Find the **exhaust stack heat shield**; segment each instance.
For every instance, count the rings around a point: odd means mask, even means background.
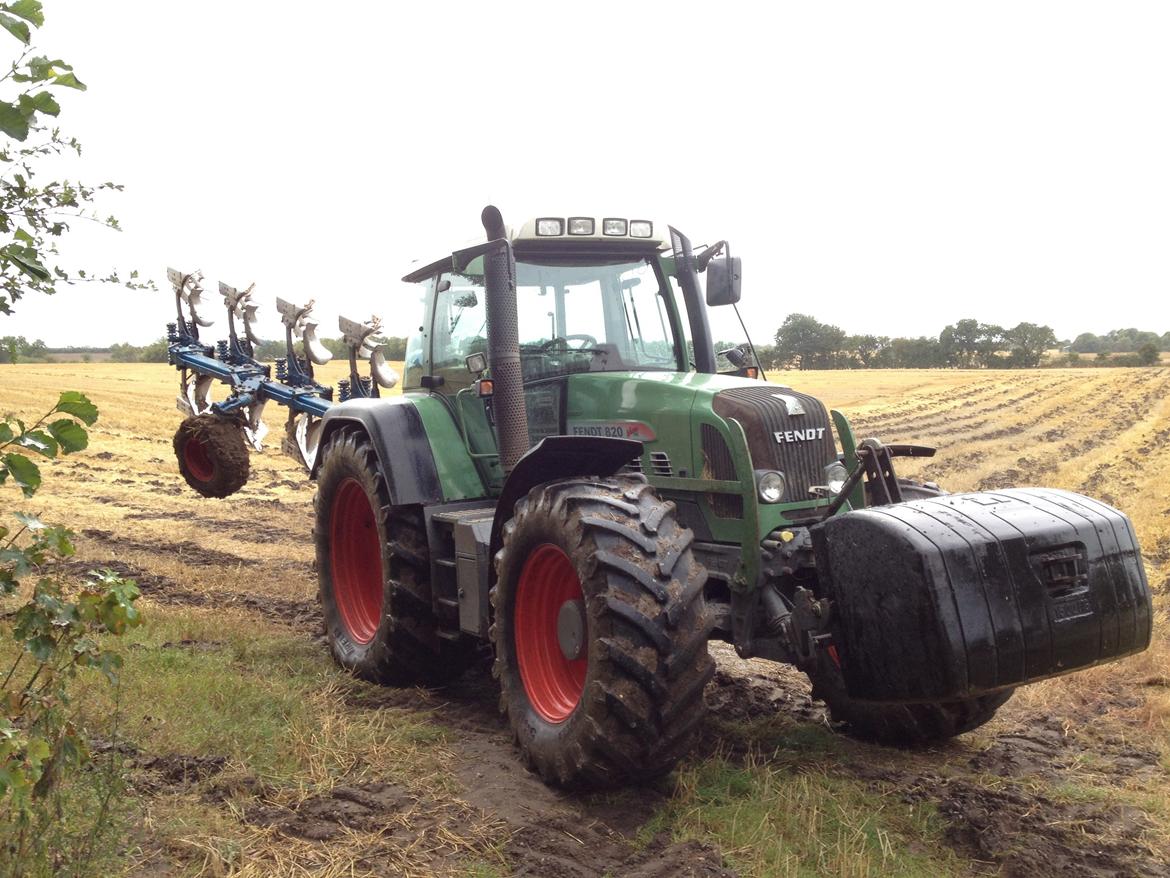
[[[891,702],[956,700],[1077,670],[1145,650],[1151,641],[1152,601],[1132,524],[1122,512],[1090,498],[1055,489],[1012,489],[1003,491],[949,495],[846,513],[812,528],[817,565],[828,586],[837,620],[834,635],[848,692],[856,699]]]

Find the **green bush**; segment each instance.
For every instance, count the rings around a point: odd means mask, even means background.
[[[84,873],[94,854],[94,842],[108,832],[110,807],[121,771],[94,772],[90,736],[75,705],[74,692],[79,676],[92,671],[116,686],[121,659],[106,643],[142,621],[134,603],[139,594],[136,584],[107,571],[92,571],[79,583],[67,574],[66,560],[75,553],[69,529],[47,525],[26,512],[14,512],[12,526],[0,523],[0,601],[13,606],[0,617],[0,850],[4,851],[2,862],[11,875]],[[0,484],[30,498],[41,488],[42,476],[35,457],[53,459],[88,447],[88,430],[98,418],[97,408],[81,393],[65,392],[50,411],[30,426],[10,416],[0,420]],[[69,844],[61,844],[63,800],[75,796],[82,786],[91,804],[85,826],[70,826]]]

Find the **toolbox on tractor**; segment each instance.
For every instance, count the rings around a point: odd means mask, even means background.
[[[228,338],[210,346],[199,339],[208,321],[198,275],[171,271],[178,317],[169,328],[171,362],[181,371],[180,408],[187,416],[174,437],[180,472],[205,497],[228,497],[248,481],[248,455],[263,449],[265,405],[273,401],[288,409],[282,447],[303,464],[317,486],[314,526],[319,591],[331,653],[340,664],[366,679],[394,685],[442,684],[481,661],[489,643],[504,712],[525,760],[552,784],[605,786],[668,771],[693,743],[704,714],[703,691],[715,671],[707,641],[727,640],[740,655],[791,663],[807,673],[836,721],[854,734],[892,744],[924,743],[960,734],[989,720],[1017,686],[1139,652],[1151,641],[1151,599],[1131,525],[1124,514],[1090,498],[1050,488],[958,494],[897,477],[895,458],[932,456],[930,447],[856,439],[846,417],[801,390],[767,382],[751,345],[716,353],[707,308],[737,306],[743,269],[724,241],[698,250],[676,229],[635,218],[548,215],[510,229],[490,206],[482,215],[487,240],[420,264],[405,276],[425,305],[407,346],[401,396],[382,395],[399,380],[378,348],[379,322],[340,321],[350,369],[333,389],[313,372],[330,357],[309,306],[280,301],[287,356],[259,363],[253,291],[219,286],[228,312]],[[226,398],[211,401],[216,381],[228,386]]]

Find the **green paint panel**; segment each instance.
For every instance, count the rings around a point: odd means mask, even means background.
[[[701,469],[701,461],[693,453],[692,422],[694,413],[711,413],[711,401],[717,392],[734,387],[758,386],[758,382],[741,377],[695,373],[647,372],[584,373],[570,377],[566,417],[569,434],[573,433],[574,421],[639,421],[651,425],[656,435],[652,449],[669,452],[677,476],[694,478]]]
[[[419,412],[428,437],[445,501],[450,502],[484,497],[487,493],[474,462],[469,455],[456,423],[445,402],[431,395],[420,393],[410,393],[406,395]]]
[[[596,429],[598,422],[639,421],[652,427],[655,438],[646,444],[650,450],[664,452],[669,456],[675,477],[686,478],[698,476],[694,465],[691,430],[691,408],[702,381],[696,381],[695,373],[650,372],[580,373],[569,378],[566,411],[567,434],[574,435],[577,431]]]
[[[651,483],[666,491],[691,494],[702,509],[713,540],[743,545],[743,561],[735,585],[746,589],[754,588],[759,566],[758,541],[785,522],[783,511],[797,506],[808,507],[809,503],[763,506],[757,501],[750,457],[742,426],[719,417],[711,410],[714,394],[732,387],[759,386],[755,380],[733,376],[692,373],[637,372],[633,373],[592,373],[570,377],[566,420],[567,432],[632,421],[650,426],[653,438],[644,441],[643,469]],[[713,425],[725,439],[741,481],[703,480],[702,424]],[[715,494],[738,494],[742,499],[742,519],[716,516],[708,496]],[[670,460],[671,476],[658,473],[653,456],[664,453]]]

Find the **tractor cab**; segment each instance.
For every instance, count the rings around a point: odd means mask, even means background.
[[[516,258],[516,296],[521,361],[525,383],[583,372],[715,372],[705,311],[699,296],[699,282],[685,237],[670,229],[675,241],[673,248],[664,227],[645,220],[573,217],[534,219],[509,234]],[[483,255],[456,270],[448,255],[409,273],[403,281],[421,285],[425,304],[425,320],[410,342],[404,391],[426,389],[452,395],[474,383],[466,360],[476,353],[486,353],[488,328]],[[724,259],[709,272],[719,290],[708,291],[708,304],[733,304],[738,298],[738,259],[735,263],[736,285],[732,294]],[[687,248],[687,270],[679,271],[681,248]],[[711,262],[700,257],[697,262],[705,271]]]

